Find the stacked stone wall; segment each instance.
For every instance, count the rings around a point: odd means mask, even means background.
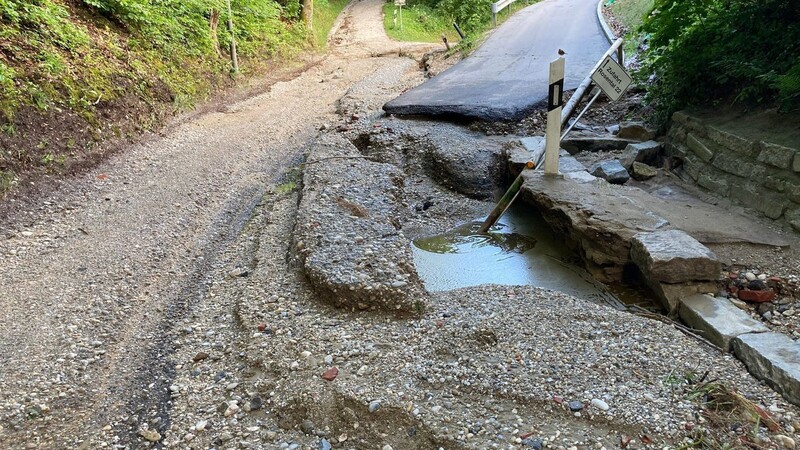
[[[672,161],[681,160],[682,164],[678,170],[685,178],[718,195],[729,198],[747,207],[760,211],[763,215],[772,219],[785,221],[800,232],[800,141],[793,148],[769,142],[769,138],[755,139],[738,135],[733,130],[728,130],[685,112],[678,112],[673,115],[673,122],[668,134],[665,148],[666,154]]]

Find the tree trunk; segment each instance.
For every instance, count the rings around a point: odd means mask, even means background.
[[[209,20],[210,24],[210,33],[214,48],[218,56],[222,57],[221,49],[220,49],[218,37],[217,32],[218,25],[220,17],[220,11],[216,9],[212,8],[210,11],[210,16]]]
[[[313,0],[302,0],[302,12],[301,10],[302,17],[308,29],[311,30],[313,29]]]

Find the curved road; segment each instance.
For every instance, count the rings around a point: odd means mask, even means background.
[[[596,16],[596,0],[545,0],[515,14],[490,36],[488,40],[470,56],[446,71],[384,105],[384,110],[389,114],[408,115],[458,116],[494,121],[521,119],[546,102],[548,87],[548,63],[557,58],[559,48],[566,51],[566,65],[565,90],[575,89],[610,45]]]

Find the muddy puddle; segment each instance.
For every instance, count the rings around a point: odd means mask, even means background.
[[[464,224],[444,234],[415,240],[412,246],[416,268],[429,291],[442,291],[484,284],[519,285],[530,285],[559,291],[595,302],[620,306],[620,301],[603,285],[595,281],[588,272],[574,263],[576,257],[559,241],[536,209],[528,205],[519,203],[510,208],[488,235],[477,233],[481,221]]]

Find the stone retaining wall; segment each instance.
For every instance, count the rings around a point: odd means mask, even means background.
[[[673,114],[673,122],[668,134],[666,145],[666,154],[673,161],[680,160],[684,163],[676,170],[685,178],[718,195],[729,198],[745,206],[759,211],[771,219],[784,220],[800,232],[800,141],[753,127],[747,127],[744,119],[738,119],[743,125],[743,132],[738,132],[736,124],[683,111]],[[772,135],[779,136],[780,143],[773,142]]]

